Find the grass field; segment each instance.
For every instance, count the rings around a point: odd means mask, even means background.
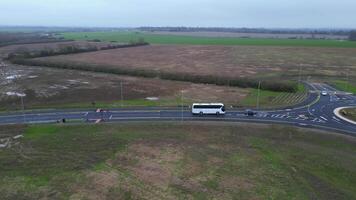
[[[127,43],[136,40],[140,38],[144,38],[146,42],[153,44],[173,44],[196,45],[246,45],[269,46],[288,46],[311,47],[339,47],[356,48],[356,42],[345,41],[327,40],[316,40],[294,39],[259,39],[237,38],[228,38],[206,37],[181,36],[175,35],[163,35],[153,34],[141,32],[74,32],[72,33],[64,33],[60,34],[66,39],[83,40],[89,40],[98,39],[102,41],[114,41],[122,43]]]
[[[24,138],[10,140],[11,147],[0,149],[0,194],[2,199],[152,199],[315,199],[332,200],[356,198],[356,142],[355,138],[284,126],[231,124],[225,123],[132,123],[95,125],[68,125],[3,126],[0,130],[1,139],[24,133]]]
[[[253,107],[257,106],[257,100],[258,94],[259,96],[259,107],[262,108],[275,108],[287,106],[295,105],[303,101],[307,96],[307,92],[304,85],[299,85],[298,87],[298,91],[295,93],[280,92],[276,92],[265,90],[260,90],[259,94],[258,93],[258,89],[250,89],[250,93],[249,94],[246,98],[242,99],[241,104],[245,107]]]
[[[347,92],[349,92],[355,94],[356,94],[356,85],[355,85],[352,83],[345,81],[339,80],[337,81],[333,81],[332,85],[333,84],[337,89]]]

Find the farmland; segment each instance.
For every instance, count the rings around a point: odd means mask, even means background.
[[[123,31],[121,32],[82,32],[64,33],[60,34],[66,39],[83,40],[89,40],[98,39],[104,41],[114,41],[122,43],[127,43],[131,40],[136,40],[139,38],[144,38],[148,42],[152,44],[169,44],[192,45],[236,45],[279,46],[309,47],[341,47],[356,48],[356,42],[345,41],[331,40],[317,40],[309,39],[311,40],[299,39],[263,39],[244,38],[222,37],[201,37],[187,36],[175,35],[159,34],[155,34],[144,32],[127,32]]]
[[[69,65],[81,65],[90,66],[103,69],[119,69],[142,70],[154,73],[160,72],[165,73],[182,73],[190,75],[208,75],[216,77],[233,78],[251,78],[255,80],[283,81],[297,80],[299,75],[299,69],[303,79],[344,79],[348,75],[351,81],[356,75],[356,49],[338,48],[318,48],[274,47],[240,46],[205,46],[155,45],[133,48],[119,49],[73,55],[69,55],[32,59],[45,65],[47,63]]]
[[[21,97],[9,96],[8,93],[25,93],[27,97],[24,97],[25,109],[62,108],[93,108],[97,107],[108,108],[126,106],[177,106],[182,104],[181,91],[183,91],[183,104],[188,105],[194,102],[222,102],[229,106],[238,107],[255,106],[256,100],[256,92],[252,89],[246,89],[235,87],[218,86],[205,84],[196,84],[184,82],[124,76],[119,76],[111,74],[85,72],[83,71],[56,69],[52,68],[14,65],[10,63],[1,63],[0,71],[2,75],[0,78],[0,111],[8,111],[21,109]],[[61,43],[14,45],[0,48],[0,56],[5,57],[9,54],[15,52],[39,52],[44,49],[48,50],[53,49],[55,50],[69,46],[87,47],[88,45],[102,47],[109,43],[78,42],[61,42]],[[261,107],[271,107],[288,105],[291,103],[297,103],[302,99],[284,98],[280,98],[290,93],[269,93],[261,92]],[[271,104],[271,100],[277,98],[282,100],[282,102]],[[121,101],[121,92],[120,83],[123,83],[123,101]],[[148,97],[154,97],[158,100],[147,100]],[[291,99],[295,101],[290,102]]]
[[[176,106],[181,104],[181,91],[184,91],[184,103],[189,104],[195,101],[221,101],[229,105],[241,106],[241,100],[247,96],[249,92],[247,89],[225,87],[210,85],[204,85],[154,79],[139,78],[99,73],[84,72],[71,70],[52,69],[52,68],[11,65],[0,69],[7,75],[0,78],[1,87],[0,90],[0,110],[15,110],[21,108],[21,101],[19,97],[11,96],[6,95],[9,92],[18,92],[27,94],[24,100],[26,109],[47,108],[89,108],[98,106],[103,107],[136,106]],[[156,97],[159,99],[155,101],[145,100],[148,97]],[[121,82],[122,86],[123,102],[121,102]],[[9,79],[15,77],[17,79]]]
[[[171,123],[131,123],[92,125],[51,125],[11,126],[1,127],[0,134],[2,138],[23,134],[24,138],[11,141],[11,147],[0,149],[0,194],[3,199],[17,199],[21,197],[28,199],[149,199],[157,198],[166,199],[302,199],[356,199],[355,154],[356,142],[354,138],[316,131],[300,129],[284,126],[259,125],[255,124],[248,125],[224,123]]]

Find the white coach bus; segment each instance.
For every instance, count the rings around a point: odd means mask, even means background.
[[[225,108],[224,104],[220,103],[194,103],[192,106],[192,114],[200,114],[198,115],[211,114],[221,115],[225,114]]]

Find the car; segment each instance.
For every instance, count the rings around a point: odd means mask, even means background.
[[[243,113],[247,116],[253,116],[257,114],[258,113],[250,109],[245,110],[245,113]]]
[[[326,91],[322,91],[321,93],[324,97],[325,96],[328,94]]]

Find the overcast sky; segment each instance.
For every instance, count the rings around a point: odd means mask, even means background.
[[[356,0],[0,0],[0,25],[31,25],[54,26],[85,26],[118,27],[157,26],[164,26],[237,27],[294,28],[356,28]]]

